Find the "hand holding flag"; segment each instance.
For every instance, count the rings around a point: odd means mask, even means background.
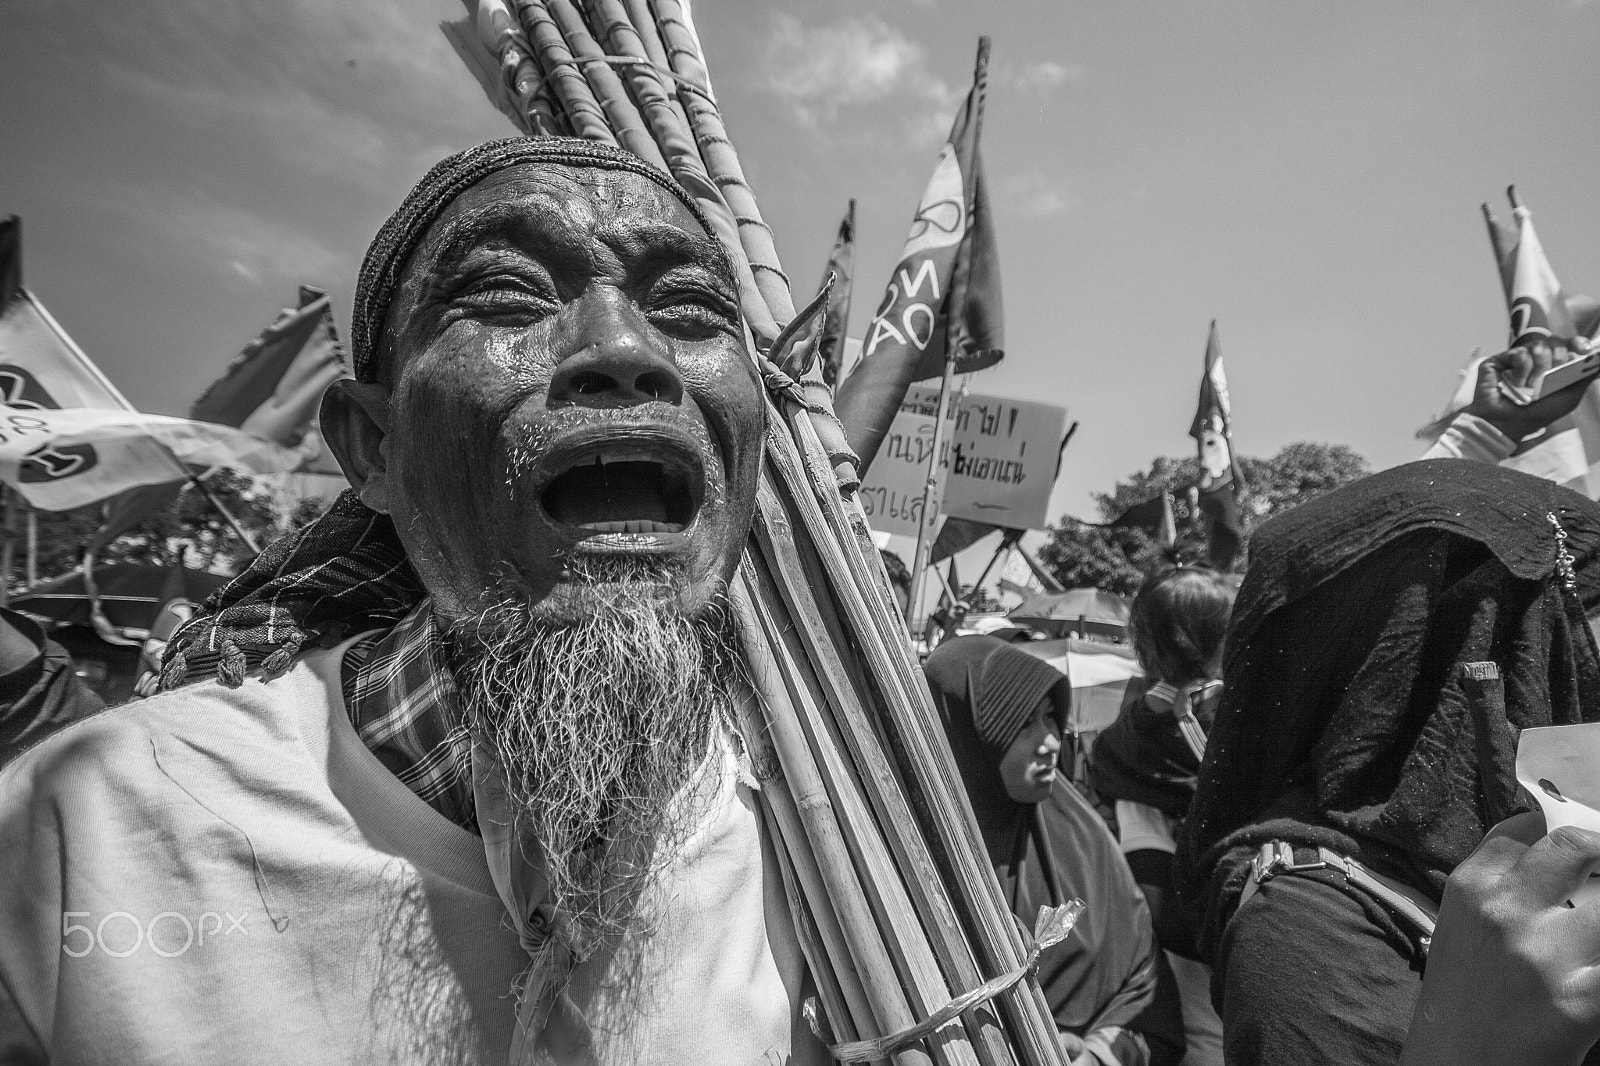
[[[1456,415],[1465,412],[1482,418],[1518,441],[1543,428],[1547,432],[1524,443],[1504,464],[1556,481],[1592,497],[1600,492],[1600,396],[1585,381],[1523,406],[1506,396],[1504,386],[1525,387],[1538,371],[1561,361],[1564,351],[1587,351],[1600,337],[1600,300],[1564,292],[1544,252],[1528,211],[1510,187],[1515,226],[1503,222],[1484,203],[1483,211],[1507,303],[1512,343],[1508,351],[1489,357],[1477,357],[1469,363],[1445,414],[1420,430],[1417,436],[1436,440]]]
[[[1530,336],[1528,342],[1480,361],[1471,402],[1462,410],[1488,422],[1513,441],[1519,441],[1536,433],[1573,412],[1581,402],[1593,378],[1585,378],[1545,395],[1536,395],[1538,383],[1551,368],[1567,361],[1573,356],[1561,344],[1544,337]],[[1536,398],[1526,399],[1532,393]]]

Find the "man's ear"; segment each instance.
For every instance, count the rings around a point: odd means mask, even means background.
[[[322,434],[348,480],[366,506],[381,513],[388,513],[388,478],[385,442],[389,429],[389,389],[381,384],[360,382],[348,378],[335,381],[325,391],[320,408],[320,423]]]

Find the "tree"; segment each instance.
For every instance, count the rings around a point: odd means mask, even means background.
[[[1205,532],[1197,521],[1178,521],[1178,540],[1172,551],[1165,551],[1152,534],[1141,528],[1109,528],[1066,517],[1050,531],[1052,537],[1039,553],[1042,561],[1066,587],[1095,587],[1131,596],[1149,571],[1162,562],[1201,564],[1209,557]],[[1240,463],[1248,488],[1241,500],[1246,539],[1260,523],[1274,515],[1371,472],[1366,460],[1347,446],[1310,442],[1288,444],[1271,458],[1240,457]],[[1095,493],[1101,522],[1108,522],[1131,506],[1169,490],[1183,504],[1199,473],[1197,459],[1158,457],[1148,470],[1135,472],[1107,493]]]

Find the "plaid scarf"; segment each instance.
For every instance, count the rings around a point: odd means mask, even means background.
[[[437,627],[427,599],[390,630],[373,633],[351,644],[342,659],[342,686],[348,716],[367,748],[408,788],[456,824],[477,833],[477,821],[471,774],[471,737],[459,713],[452,676],[440,658]]]
[[[235,688],[252,672],[269,681],[287,671],[304,649],[334,646],[351,635],[371,631],[346,649],[340,669],[347,714],[365,744],[412,791],[458,825],[477,832],[470,772],[470,740],[456,708],[453,681],[438,656],[437,628],[423,586],[407,560],[390,519],[367,508],[352,491],[345,491],[322,517],[303,530],[275,541],[242,575],[212,595],[196,617],[174,634],[163,659],[161,686],[165,690],[214,675],[222,684]]]
[[[199,614],[174,634],[163,659],[161,687],[167,690],[214,674],[222,684],[236,688],[248,673],[259,670],[264,681],[285,674],[303,649],[334,646],[349,635],[375,629],[391,629],[425,598],[425,589],[410,564],[390,518],[366,507],[353,491],[346,490],[323,516],[306,528],[275,541],[241,575],[208,598]]]

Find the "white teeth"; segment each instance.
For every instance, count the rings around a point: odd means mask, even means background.
[[[598,533],[680,533],[684,527],[680,524],[660,522],[649,520],[630,520],[586,523],[578,528]]]

